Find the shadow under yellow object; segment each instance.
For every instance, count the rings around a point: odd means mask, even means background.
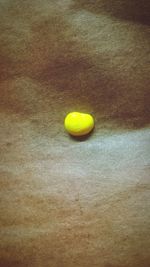
[[[91,132],[94,127],[94,121],[93,117],[89,114],[77,112],[70,112],[65,118],[64,124],[65,128],[69,134],[73,135],[74,136],[82,136],[87,134]]]

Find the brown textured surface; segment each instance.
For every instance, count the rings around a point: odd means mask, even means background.
[[[148,236],[150,234],[149,187],[150,166],[149,161],[150,147],[149,126],[149,71],[148,66],[149,44],[149,26],[148,15],[149,1],[131,1],[112,1],[58,0],[54,1],[42,0],[25,1],[21,0],[0,0],[0,7],[0,110],[0,144],[1,148],[0,159],[0,195],[1,199],[0,208],[0,267],[146,267],[150,265],[150,244]],[[95,117],[96,123],[96,129],[89,138],[81,141],[72,139],[63,131],[63,120],[66,113],[73,110],[92,113]]]

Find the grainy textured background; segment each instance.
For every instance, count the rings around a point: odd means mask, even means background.
[[[0,0],[0,135],[0,231],[0,267],[144,267],[148,267],[150,263],[150,242],[148,237],[150,233],[150,211],[149,206],[150,146],[149,123],[150,119],[149,70],[149,23],[148,19],[149,9],[149,1],[101,0],[31,0]],[[89,138],[81,140],[74,140],[65,133],[63,126],[63,121],[66,113],[74,110],[89,112],[95,116],[96,126],[95,130]]]

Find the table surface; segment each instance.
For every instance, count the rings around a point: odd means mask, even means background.
[[[28,1],[8,0],[0,2],[0,51],[1,72],[0,77],[0,196],[0,267],[7,267],[119,267],[148,267],[150,263],[150,226],[149,193],[150,185],[149,181],[150,171],[149,84],[149,73],[148,62],[149,40],[148,11],[149,1],[143,1],[143,5],[136,1],[107,1],[78,1],[68,0],[46,1]],[[65,132],[63,124],[65,115],[71,111],[77,111],[91,113],[95,119],[95,128],[91,135],[81,139],[73,139]]]

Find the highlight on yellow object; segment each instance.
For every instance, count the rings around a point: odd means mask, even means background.
[[[82,136],[87,134],[91,132],[94,127],[94,121],[93,117],[89,114],[77,112],[70,112],[65,118],[64,124],[65,128],[69,134],[73,135],[74,136]]]

